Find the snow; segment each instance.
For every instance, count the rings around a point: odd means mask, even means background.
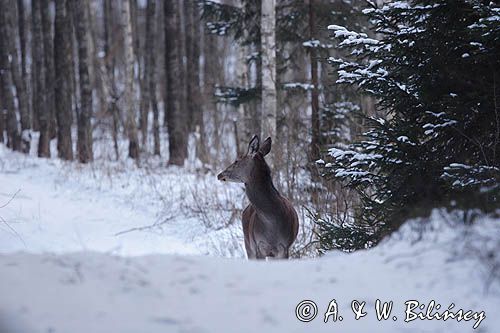
[[[500,305],[498,271],[491,272],[481,259],[498,250],[499,221],[482,216],[466,233],[463,225],[453,225],[453,214],[436,211],[429,223],[416,222],[407,224],[400,231],[375,248],[348,254],[336,251],[317,259],[260,262],[243,260],[240,250],[224,252],[220,248],[233,248],[235,238],[241,246],[239,222],[235,228],[236,238],[203,226],[198,216],[186,214],[182,204],[193,204],[194,200],[203,201],[206,188],[222,188],[210,175],[200,175],[177,168],[150,169],[118,164],[104,168],[98,164],[86,166],[49,159],[41,159],[10,152],[0,144],[0,261],[0,332],[70,332],[74,333],[147,332],[331,332],[336,330],[346,332],[471,332],[476,323],[478,332],[496,332],[500,326],[500,316],[495,315]],[[453,311],[472,310],[477,316],[470,320],[413,320],[405,323],[405,301],[416,300],[426,305],[433,300],[442,305],[441,312],[454,305]],[[315,301],[318,309],[317,317],[311,322],[301,322],[296,317],[296,306],[303,300]],[[390,319],[378,321],[375,312],[377,298],[383,302],[394,301]],[[336,302],[342,320],[324,322],[324,316],[332,299]],[[365,303],[366,316],[355,321],[351,306],[353,300]],[[240,187],[224,184],[227,195],[234,202],[242,195]],[[128,229],[151,225],[159,221],[163,223],[153,228],[119,234]],[[413,229],[423,225],[426,229],[420,233]],[[213,206],[212,211],[222,210],[220,206]],[[166,218],[175,211],[176,217]],[[486,317],[480,321],[482,310]],[[201,196],[193,196],[193,189]]]
[[[314,89],[314,85],[309,83],[294,82],[291,82],[283,84],[283,88],[286,89],[297,89],[297,88],[305,90],[310,90]]]
[[[33,158],[10,152],[0,143],[0,206],[9,200],[19,191],[13,200],[5,207],[0,210],[0,215],[22,238],[18,237],[4,224],[0,223],[0,252],[25,251],[35,253],[45,252],[62,253],[78,251],[96,251],[128,256],[152,253],[201,254],[217,255],[222,251],[237,257],[244,257],[243,247],[239,245],[235,248],[229,246],[242,237],[240,228],[235,225],[227,230],[209,231],[198,217],[194,203],[201,204],[206,202],[198,197],[205,191],[217,204],[216,197],[223,203],[228,200],[237,205],[244,205],[244,192],[236,184],[220,184],[214,176],[201,176],[191,173],[183,173],[177,168],[159,168],[155,170],[135,167],[134,163],[127,165],[116,164],[103,168],[96,165],[82,166],[75,163],[67,163],[54,159],[50,160]],[[207,215],[207,219],[215,223],[226,223],[231,213],[221,210]],[[210,192],[211,188],[219,191]]]

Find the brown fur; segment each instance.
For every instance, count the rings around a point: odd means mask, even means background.
[[[297,237],[299,224],[297,214],[291,203],[277,191],[273,184],[270,170],[264,158],[269,152],[271,148],[271,138],[266,139],[260,149],[258,136],[254,136],[250,142],[247,154],[235,162],[217,176],[219,180],[245,183],[245,189],[250,202],[242,214],[242,222],[246,251],[249,259],[263,259],[267,257],[280,258],[289,258],[289,249]]]

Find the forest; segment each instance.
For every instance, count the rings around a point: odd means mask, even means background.
[[[82,280],[79,263],[109,262],[110,258],[72,257],[73,252],[109,254],[128,257],[156,254],[197,257],[195,266],[212,270],[211,261],[202,256],[252,258],[248,250],[244,211],[249,202],[254,205],[246,176],[234,176],[239,183],[221,182],[250,156],[260,155],[271,171],[270,186],[296,210],[298,227],[285,271],[296,272],[305,287],[306,275],[294,260],[302,259],[305,270],[317,260],[329,273],[337,263],[347,278],[368,273],[358,268],[367,252],[375,282],[390,278],[380,269],[390,261],[387,253],[407,249],[407,243],[418,243],[411,257],[422,264],[421,277],[435,269],[423,265],[426,246],[440,248],[434,260],[472,256],[486,290],[497,290],[500,285],[500,105],[500,5],[495,1],[463,0],[0,0],[0,262],[13,260],[44,272],[52,270],[42,263],[48,252],[76,265],[75,281]],[[470,273],[459,264],[444,268],[462,278]],[[214,265],[232,276],[239,271],[219,260]],[[454,294],[460,279],[443,288],[443,299]],[[123,269],[122,263],[109,263],[108,277]],[[58,312],[52,318],[79,333]],[[229,326],[218,326],[209,320],[211,331],[227,331]],[[0,317],[0,328],[19,327]],[[194,328],[175,317],[174,324],[183,329]],[[258,265],[247,268],[251,277],[261,273]],[[485,308],[494,308],[498,302],[487,296]],[[151,282],[167,274],[165,268],[153,274]],[[439,332],[442,323],[433,323],[428,332]],[[275,267],[270,276],[287,281]],[[17,251],[33,253],[42,257],[25,257]],[[130,326],[142,330],[142,318]],[[486,327],[494,329],[500,322],[494,319]],[[115,331],[109,321],[100,328]],[[18,294],[6,292],[15,304]],[[243,301],[255,307],[257,298]],[[296,327],[287,323],[277,331]],[[162,291],[177,296],[175,288]],[[421,292],[419,284],[408,289]],[[163,268],[159,259],[150,260]]]

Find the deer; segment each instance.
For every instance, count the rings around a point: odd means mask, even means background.
[[[297,213],[290,201],[278,192],[273,183],[270,168],[264,157],[270,153],[272,141],[270,137],[266,138],[261,146],[258,135],[254,135],[250,141],[245,155],[241,156],[217,176],[218,181],[244,183],[246,195],[250,202],[242,213],[242,224],[244,236],[244,244],[248,259],[288,259],[290,247],[297,238],[299,225]]]

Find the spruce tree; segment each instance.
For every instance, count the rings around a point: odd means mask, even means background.
[[[500,12],[498,6],[491,2],[473,0],[451,1],[444,0],[432,1],[415,0],[391,2],[380,6],[372,4],[362,12],[372,21],[377,40],[338,25],[329,26],[337,45],[348,52],[346,57],[329,59],[339,75],[337,83],[354,85],[360,92],[376,97],[378,108],[386,117],[367,118],[369,129],[360,140],[345,147],[332,147],[325,161],[320,161],[324,167],[325,175],[341,181],[359,193],[362,201],[354,208],[356,225],[350,228],[370,236],[363,245],[372,244],[388,233],[396,229],[410,217],[427,215],[433,207],[447,207],[491,211],[499,207],[500,175],[500,157],[498,86],[500,74]],[[323,248],[336,247],[329,232],[336,232],[332,225],[320,220]]]

